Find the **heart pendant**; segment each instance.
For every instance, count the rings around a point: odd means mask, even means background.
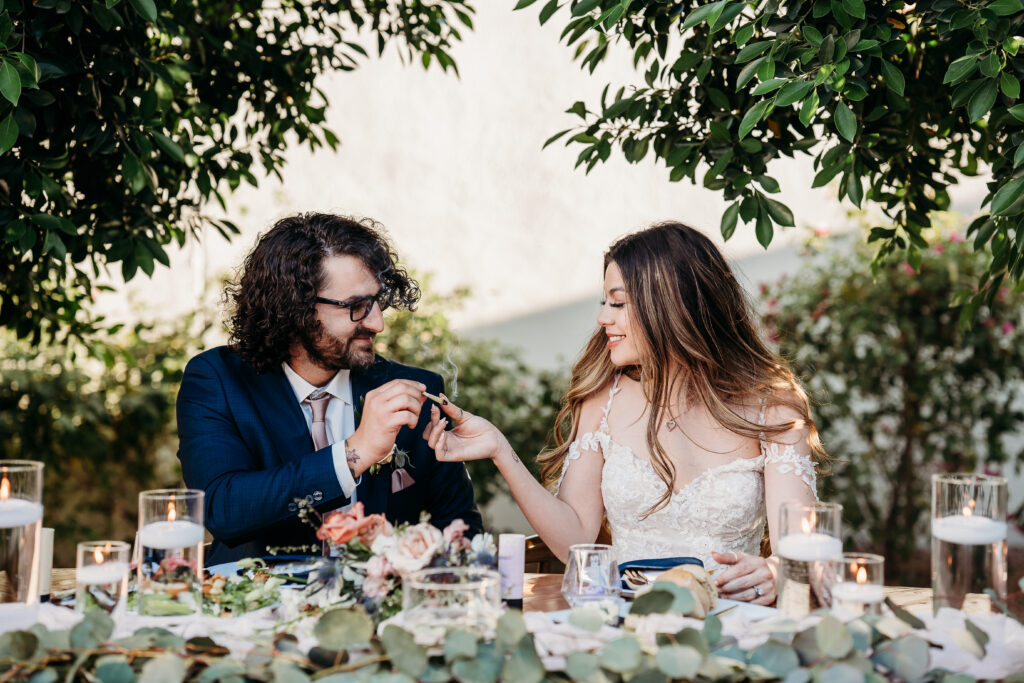
[[[675,420],[666,420],[666,425],[669,431],[671,431],[675,429],[677,425]]]

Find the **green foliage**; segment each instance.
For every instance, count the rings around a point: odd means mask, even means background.
[[[204,215],[204,206],[244,183],[256,185],[258,172],[279,177],[287,144],[335,148],[340,140],[325,124],[327,101],[316,77],[332,70],[352,71],[368,53],[367,42],[378,52],[397,40],[404,58],[458,71],[447,50],[461,37],[460,26],[472,27],[472,9],[462,0],[422,3],[397,0],[298,2],[183,0],[7,0],[0,5],[0,324],[37,343],[45,336],[89,335],[99,324],[87,314],[93,282],[109,265],[118,265],[125,280],[168,264],[167,246],[182,244],[208,224],[228,238],[239,231],[233,223]]]
[[[805,264],[797,275],[762,291],[765,325],[819,404],[814,412],[827,451],[838,460],[834,476],[823,479],[823,498],[844,503],[844,526],[856,548],[876,550],[886,556],[888,577],[906,583],[908,564],[919,539],[928,537],[929,477],[934,471],[973,471],[983,466],[991,470],[1020,462],[1024,449],[1011,447],[1010,435],[1020,435],[1024,426],[1024,296],[1002,286],[990,304],[979,309],[980,324],[967,328],[957,324],[967,308],[949,303],[959,288],[976,280],[985,268],[984,258],[953,232],[929,234],[936,247],[918,250],[912,262],[882,264],[873,280],[868,267],[871,257],[866,248],[839,244]]]
[[[871,234],[878,247],[874,269],[892,252],[926,248],[924,231],[932,225],[932,213],[949,208],[948,188],[962,175],[976,175],[980,167],[991,167],[987,212],[970,225],[975,248],[987,257],[973,279],[981,287],[968,304],[969,318],[989,303],[1005,279],[1020,283],[1024,270],[1024,105],[1019,98],[1024,55],[1020,53],[1024,11],[1022,0],[1005,0],[866,3],[861,0],[800,0],[751,3],[740,0],[665,2],[661,0],[548,0],[539,14],[542,25],[561,8],[571,10],[561,36],[584,68],[592,73],[617,43],[626,43],[644,83],[605,90],[596,106],[577,101],[568,111],[581,119],[579,126],[554,135],[546,145],[570,133],[566,144],[580,147],[576,165],[591,169],[619,147],[629,162],[640,162],[649,152],[665,164],[672,182],[686,178],[720,192],[731,202],[720,227],[727,239],[740,221],[754,225],[758,240],[767,247],[777,226],[793,225],[792,213],[770,196],[779,190],[768,163],[783,156],[814,154],[815,188],[838,178],[838,193],[859,207],[866,201],[880,207],[896,227]]]
[[[137,526],[138,491],[178,482],[173,406],[185,362],[200,348],[197,336],[189,332],[191,321],[187,319],[167,331],[141,325],[121,332],[117,342],[91,348],[46,346],[34,349],[8,331],[0,339],[0,450],[6,458],[22,458],[43,461],[46,466],[44,483],[45,524],[55,528],[57,566],[73,566],[76,541],[101,538],[120,538],[130,541]]]
[[[502,615],[498,628],[517,637],[484,641],[478,635],[463,631],[448,632],[442,648],[428,650],[416,642],[412,634],[396,626],[387,626],[378,640],[370,629],[343,627],[344,637],[328,639],[335,650],[313,648],[306,657],[284,637],[278,636],[274,648],[244,659],[218,656],[225,651],[208,638],[176,639],[163,629],[146,628],[129,637],[108,643],[113,624],[105,615],[93,611],[71,633],[70,640],[79,642],[70,652],[68,631],[48,631],[43,625],[0,635],[0,673],[12,683],[83,679],[117,683],[148,682],[201,683],[218,680],[297,681],[319,680],[344,681],[460,681],[474,683],[607,680],[706,681],[774,680],[803,681],[887,680],[974,681],[970,676],[929,669],[928,643],[914,634],[889,639],[876,616],[843,624],[828,616],[799,633],[794,621],[778,624],[766,643],[750,651],[739,650],[733,638],[715,642],[695,629],[659,636],[653,652],[645,650],[629,630],[605,644],[545,662],[538,655],[533,635],[527,633],[522,613],[512,610]],[[320,619],[336,625],[366,619],[357,608],[329,612]],[[830,646],[820,650],[810,645],[817,641]]]
[[[567,381],[563,373],[533,370],[527,367],[516,350],[488,340],[460,339],[450,327],[446,313],[462,306],[469,292],[463,288],[443,296],[432,288],[430,275],[419,278],[424,296],[415,312],[399,311],[389,312],[383,333],[377,336],[376,350],[390,359],[435,371],[444,377],[448,396],[456,404],[491,421],[500,428],[516,452],[536,476],[540,472],[534,458],[544,447],[555,419]],[[490,461],[467,462],[474,485],[477,503],[486,504],[499,490],[507,490],[504,480]]]

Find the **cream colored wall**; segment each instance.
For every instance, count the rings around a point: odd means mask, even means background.
[[[578,150],[557,145],[541,151],[544,139],[579,120],[563,112],[578,98],[594,103],[605,83],[623,84],[637,80],[627,58],[585,75],[570,60],[571,52],[557,42],[561,17],[540,28],[535,9],[512,13],[510,3],[479,2],[475,29],[453,50],[462,78],[418,65],[403,66],[392,49],[383,58],[367,60],[356,72],[322,79],[331,101],[327,122],[343,141],[338,152],[291,149],[283,183],[269,178],[258,189],[242,188],[230,200],[228,214],[245,232],[228,245],[215,233],[173,257],[173,269],[161,269],[151,282],[141,275],[130,288],[150,311],[171,315],[193,307],[207,280],[237,265],[258,234],[281,216],[300,211],[319,210],[372,216],[385,223],[403,257],[416,269],[436,272],[438,288],[469,284],[475,293],[465,311],[454,316],[460,326],[477,326],[590,296],[600,284],[601,254],[615,237],[659,219],[685,220],[717,236],[720,215],[725,205],[719,194],[689,184],[667,182],[667,172],[650,159],[632,167],[618,154],[588,175],[572,169]],[[785,161],[775,168],[788,202],[802,225],[835,227],[844,221],[830,190],[810,190],[810,164]],[[740,228],[725,249],[733,257],[760,251],[751,229]],[[123,308],[119,297],[103,303],[109,310]]]

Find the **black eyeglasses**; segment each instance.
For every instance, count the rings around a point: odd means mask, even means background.
[[[359,322],[369,316],[375,302],[382,312],[392,305],[391,294],[389,290],[382,288],[376,294],[357,298],[346,301],[342,301],[316,296],[314,302],[349,309],[351,322]]]

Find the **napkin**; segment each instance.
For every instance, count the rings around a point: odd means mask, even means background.
[[[694,557],[672,557],[668,558],[658,558],[633,560],[619,564],[618,567],[620,574],[627,569],[661,571],[667,570],[679,565],[691,564],[692,565],[704,566],[703,562],[699,559]]]

